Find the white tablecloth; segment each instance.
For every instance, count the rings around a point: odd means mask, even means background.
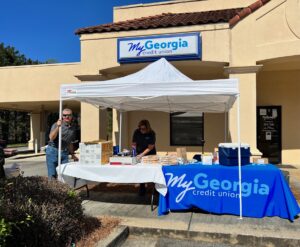
[[[166,195],[167,191],[167,188],[164,175],[163,174],[161,165],[147,165],[143,164],[131,165],[87,165],[81,164],[77,162],[70,162],[72,163],[62,164],[61,167],[61,176],[63,181],[73,186],[74,182],[74,178],[78,178],[90,181],[100,182],[119,183],[155,183],[155,187],[158,192],[163,195]],[[57,167],[57,172],[59,175],[59,167]]]

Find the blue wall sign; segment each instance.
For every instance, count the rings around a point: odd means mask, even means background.
[[[180,60],[197,59],[201,59],[201,46],[202,42],[200,33],[190,33],[186,34],[168,35],[154,36],[150,36],[139,38],[124,38],[118,39],[118,62],[121,63],[152,61],[156,60],[162,57],[164,57],[169,60]]]

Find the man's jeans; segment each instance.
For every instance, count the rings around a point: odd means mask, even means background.
[[[46,158],[48,173],[48,178],[56,178],[57,176],[56,168],[58,165],[58,149],[54,147],[50,146],[47,146],[46,151]],[[68,163],[68,151],[62,151],[61,154],[61,164]]]

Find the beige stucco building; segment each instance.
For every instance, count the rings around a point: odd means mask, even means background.
[[[241,108],[241,142],[249,143],[253,154],[263,153],[267,156],[273,156],[283,163],[290,164],[300,164],[300,132],[297,128],[300,124],[300,2],[296,0],[241,0],[233,1],[213,0],[201,1],[184,0],[157,3],[116,7],[114,11],[114,23],[76,30],[81,42],[81,61],[77,63],[38,65],[0,68],[0,108],[23,110],[31,112],[31,135],[30,146],[36,139],[40,147],[45,145],[46,120],[49,113],[58,111],[59,101],[59,89],[61,84],[110,79],[127,75],[145,67],[148,63],[119,64],[117,57],[118,38],[137,38],[155,35],[173,35],[191,33],[200,33],[202,41],[202,57],[197,60],[179,60],[171,63],[178,69],[189,77],[196,80],[207,79],[238,78],[240,82]],[[123,120],[123,146],[129,146],[132,134],[141,118],[148,118],[157,135],[157,150],[162,152],[175,150],[176,146],[170,146],[170,117],[168,113],[152,112],[127,112]],[[204,115],[204,151],[211,152],[220,142],[224,142],[224,129],[228,125],[228,138],[236,142],[236,107],[234,107],[226,117],[224,113]],[[67,100],[64,106],[81,113],[81,139],[85,141],[106,138],[106,113],[93,106]],[[113,141],[118,142],[118,114],[113,110]],[[189,146],[188,151],[192,153],[202,151],[200,146]]]

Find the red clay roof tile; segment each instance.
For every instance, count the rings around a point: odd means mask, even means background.
[[[148,29],[163,28],[184,26],[209,24],[218,23],[229,23],[230,27],[232,27],[238,23],[238,22],[246,17],[265,4],[271,0],[258,0],[249,6],[245,8],[239,8],[219,10],[199,12],[183,13],[165,13],[158,15],[138,18],[130,20],[113,23],[105,24],[83,28],[78,29],[75,33],[79,35],[82,34],[87,34],[108,32],[137,30]]]
[[[252,13],[251,9],[248,7],[245,8],[239,12],[238,13],[237,15],[241,18],[239,19],[242,19]]]
[[[238,16],[239,17],[235,16],[229,21],[230,27],[232,27],[237,24],[240,20],[244,19],[244,18],[252,13],[270,1],[271,0],[259,0],[255,2],[242,10],[237,14]]]
[[[202,12],[182,13],[164,13],[160,15],[145,17],[140,18],[126,21],[119,22],[84,28],[77,29],[75,34],[81,34],[96,33],[131,30],[148,29],[162,28],[182,26],[197,25],[217,23],[228,23],[230,19],[243,9],[237,7],[236,9],[232,9],[209,11]]]

